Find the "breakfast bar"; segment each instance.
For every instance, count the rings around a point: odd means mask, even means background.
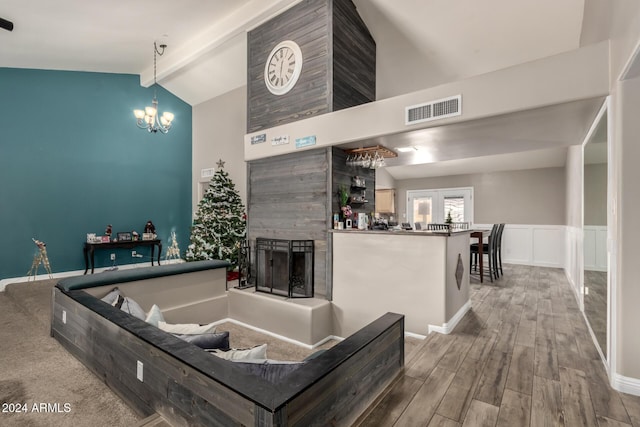
[[[405,331],[418,335],[426,335],[431,332],[449,333],[470,307],[469,292],[469,256],[470,230],[463,230],[450,232],[354,230],[332,230],[333,280],[334,330],[340,336],[347,336],[383,313],[390,311],[405,314]]]

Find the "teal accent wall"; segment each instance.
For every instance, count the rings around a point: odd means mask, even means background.
[[[107,224],[113,224],[113,232],[137,230],[141,234],[147,220],[152,220],[163,243],[163,258],[172,230],[176,232],[180,248],[184,254],[189,241],[191,217],[192,110],[189,105],[159,86],[157,90],[160,111],[172,111],[175,115],[173,129],[167,134],[153,134],[136,127],[133,109],[150,105],[155,89],[141,87],[138,75],[0,68],[0,279],[25,276],[30,268],[37,249],[31,239],[35,238],[46,242],[51,267],[54,272],[84,270],[82,247],[88,233],[103,234]],[[130,250],[116,250],[116,265],[146,262],[150,261],[148,249],[139,248],[145,258],[132,258]],[[108,251],[98,251],[96,255],[96,267],[112,265]],[[42,265],[38,277],[44,279]]]

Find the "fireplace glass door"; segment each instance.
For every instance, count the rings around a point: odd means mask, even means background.
[[[290,240],[257,238],[256,243],[256,290],[293,298],[313,297],[314,293],[313,279],[314,247],[313,240]]]

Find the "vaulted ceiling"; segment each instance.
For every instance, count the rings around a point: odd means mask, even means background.
[[[0,4],[0,17],[12,21],[16,28],[11,32],[0,30],[0,67],[50,69],[140,74],[142,86],[153,84],[153,41],[168,44],[167,53],[158,58],[157,79],[162,86],[193,106],[246,84],[246,32],[298,2],[293,0],[152,0],[91,2],[78,0],[3,0]],[[610,31],[608,8],[599,0],[484,0],[480,2],[475,0],[353,0],[377,42],[377,98],[381,99],[488,72],[571,50],[607,39]]]

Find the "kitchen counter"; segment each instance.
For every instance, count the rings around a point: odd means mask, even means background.
[[[329,237],[332,253],[332,302],[334,306],[334,327],[339,336],[347,336],[381,315],[390,311],[405,315],[405,331],[423,336],[433,331],[449,333],[470,307],[469,292],[469,258],[470,230],[463,230],[450,233],[434,231],[337,230],[331,230]]]
[[[349,234],[351,233],[374,234],[394,235],[419,236],[431,236],[446,237],[464,234],[470,234],[473,230],[456,230],[449,233],[445,231],[431,230],[395,230],[391,229],[387,230],[371,230],[349,229],[332,229],[328,232],[335,233],[345,233]]]

